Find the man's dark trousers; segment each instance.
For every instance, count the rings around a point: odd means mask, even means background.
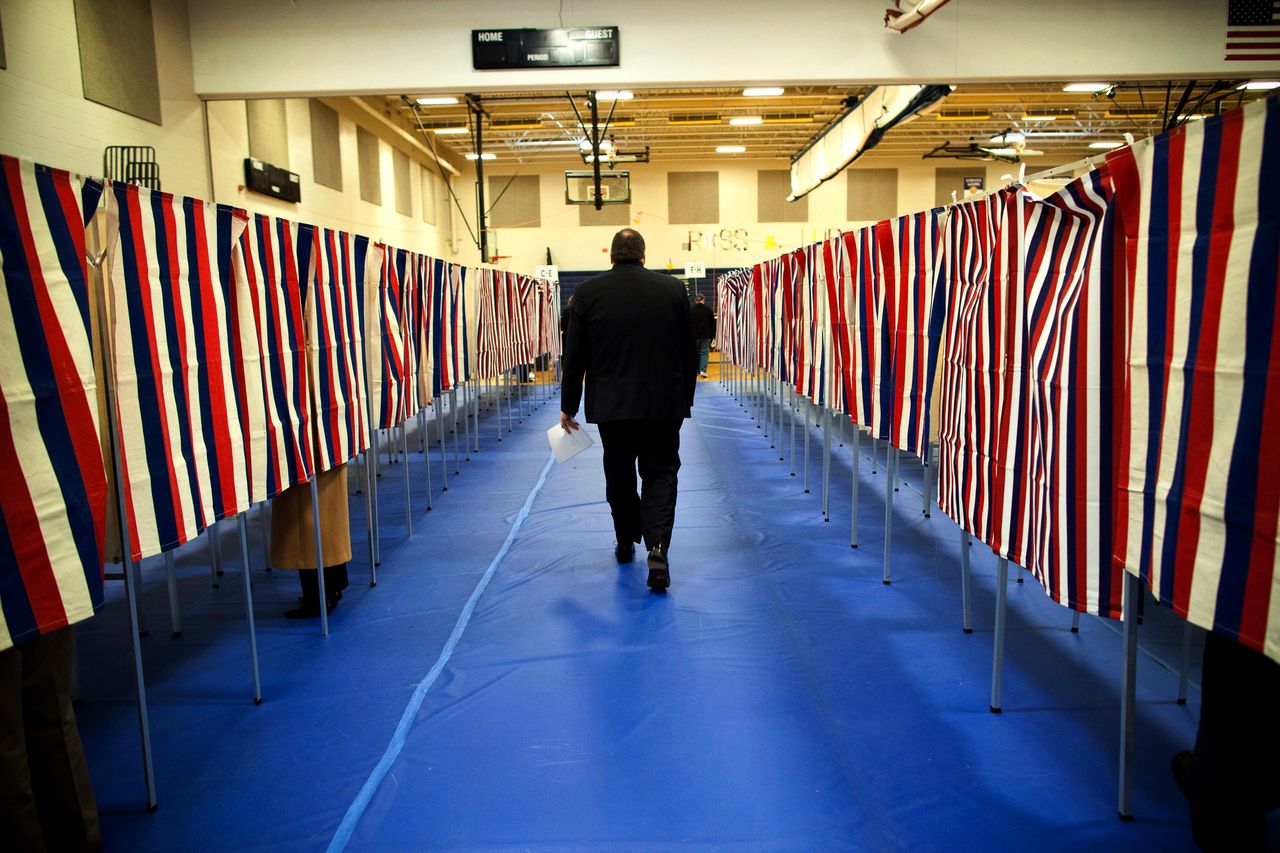
[[[599,428],[603,450],[603,461],[606,484],[606,497],[611,509],[618,543],[644,541],[646,550],[662,545],[664,553],[669,549],[677,495],[677,473],[681,464],[679,456],[679,434],[683,418],[646,418],[600,422]],[[642,484],[641,495],[636,492],[637,464]]]

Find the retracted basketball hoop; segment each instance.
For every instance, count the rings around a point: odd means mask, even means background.
[[[600,187],[599,198],[601,204],[627,204],[631,200],[629,172],[620,170],[601,170],[600,175]],[[566,205],[592,205],[596,204],[595,176],[593,171],[583,170],[579,171],[566,171]]]

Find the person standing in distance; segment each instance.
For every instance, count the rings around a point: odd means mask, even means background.
[[[699,356],[698,373],[701,378],[707,378],[710,349],[716,332],[716,319],[714,313],[705,303],[705,297],[699,293],[695,298],[695,303],[692,308],[694,334],[697,341]]]
[[[625,227],[613,237],[610,256],[614,268],[578,286],[569,313],[563,363],[561,427],[568,431],[581,428],[575,418],[581,401],[585,376],[585,419],[600,426],[607,500],[611,509],[617,540],[615,555],[620,564],[632,561],[635,543],[643,540],[648,552],[648,586],[657,593],[670,585],[668,554],[674,521],[679,466],[679,431],[690,414],[697,381],[697,351],[689,302],[684,286],[676,278],[644,269],[645,243],[640,233]],[[642,484],[640,496],[636,491],[637,464]]]

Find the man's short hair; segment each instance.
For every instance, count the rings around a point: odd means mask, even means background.
[[[695,297],[695,301],[702,304],[705,300],[705,296],[701,294],[697,294]]]
[[[628,262],[641,262],[645,257],[645,240],[636,230],[625,228],[615,234],[610,251],[610,258],[613,263]]]

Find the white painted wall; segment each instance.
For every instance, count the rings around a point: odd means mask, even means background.
[[[314,182],[309,103],[305,98],[286,101],[290,170],[300,176],[302,203],[294,204],[253,193],[244,188],[244,159],[249,156],[247,115],[244,100],[209,102],[209,120],[213,157],[214,186],[217,201],[302,222],[325,225],[368,236],[394,246],[462,262],[473,262],[479,255],[464,239],[458,246],[461,255],[454,252],[448,239],[456,219],[445,210],[434,226],[422,222],[423,196],[419,171],[426,166],[424,154],[390,128],[363,113],[345,98],[326,101],[339,110],[339,131],[343,184],[341,191]],[[357,122],[379,137],[381,204],[366,202],[360,196],[356,134]],[[403,215],[395,209],[393,147],[410,156],[411,215]],[[438,192],[447,196],[442,184]],[[430,167],[439,177],[441,170]]]
[[[243,100],[209,103],[210,148],[206,150],[204,108],[193,87],[186,0],[152,0],[163,123],[158,125],[83,99],[73,0],[5,0],[3,20],[8,69],[0,71],[0,152],[89,175],[103,174],[103,149],[110,144],[149,145],[156,147],[163,189],[299,221],[340,228],[384,240],[396,246],[468,263],[478,260],[478,252],[463,239],[454,253],[447,238],[458,217],[439,218],[436,227],[423,223],[420,168],[434,161],[423,146],[354,102],[344,98],[331,102],[339,111],[344,184],[342,192],[315,184],[313,179],[309,108],[305,99],[290,100],[287,105],[290,170],[300,174],[303,202],[297,206],[243,190],[243,161],[248,155],[247,117]],[[360,200],[355,136],[357,121],[380,137],[382,205],[374,205]],[[410,155],[411,217],[396,213],[392,146]]]
[[[887,0],[812,0],[784,7],[771,0],[655,0],[626,4],[593,0],[362,0],[218,0],[190,0],[196,91],[210,97],[485,90],[768,83],[964,82],[1002,80],[1162,77],[1234,77],[1266,73],[1267,63],[1224,62],[1227,0],[1074,0],[1068,1],[955,0],[907,35],[882,26]],[[622,64],[616,68],[497,72],[472,70],[471,29],[559,26],[562,12],[564,26],[618,26]]]
[[[631,223],[646,239],[649,267],[665,269],[669,263],[679,272],[687,261],[704,261],[710,268],[752,264],[823,237],[830,229],[846,229],[869,223],[847,220],[847,182],[861,168],[898,168],[898,215],[928,209],[934,205],[936,169],[964,165],[985,178],[988,189],[1002,184],[1001,176],[1017,169],[1007,164],[937,160],[868,159],[818,187],[810,195],[807,223],[762,223],[758,221],[757,170],[788,168],[786,160],[734,160],[723,158],[679,163],[633,164],[628,167],[632,183]],[[541,228],[507,228],[496,231],[496,252],[511,257],[498,263],[502,268],[527,272],[543,262],[548,247],[556,264],[563,270],[602,270],[609,267],[607,249],[617,226],[578,226],[578,208],[564,204],[564,169],[528,167],[519,173],[540,175]],[[695,225],[668,224],[667,172],[675,170],[719,171],[720,177],[720,222]],[[689,231],[717,233],[722,229],[745,229],[750,240],[747,251],[723,249],[718,242],[686,251],[679,244],[689,241]],[[495,174],[510,174],[515,167],[496,161],[485,166]],[[458,180],[460,197],[464,187],[470,194],[474,176]],[[467,209],[474,223],[474,204]],[[766,241],[771,236],[776,246],[770,247]]]
[[[111,145],[153,145],[157,150],[164,190],[208,199],[209,195],[201,104],[194,94],[186,4],[180,0],[152,0],[152,10],[161,101],[162,126],[83,99],[74,7],[70,0],[4,0],[3,23],[8,69],[0,72],[0,151],[83,174],[102,175],[104,147]]]

